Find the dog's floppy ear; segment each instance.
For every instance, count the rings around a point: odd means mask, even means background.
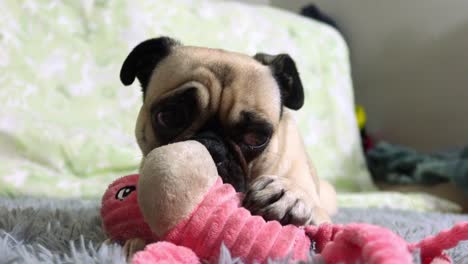
[[[123,64],[120,73],[121,82],[125,85],[129,85],[133,83],[136,77],[138,79],[142,87],[143,94],[144,94],[153,71],[160,61],[170,54],[172,47],[180,44],[174,39],[167,37],[160,37],[146,40],[137,45],[129,54]]]
[[[300,109],[304,103],[304,92],[302,84],[294,60],[287,54],[271,55],[263,53],[257,53],[253,58],[265,65],[270,67],[275,78],[281,90],[281,93],[283,105],[291,109],[296,110]]]

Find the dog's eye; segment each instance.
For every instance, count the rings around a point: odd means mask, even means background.
[[[159,101],[151,107],[151,123],[155,134],[162,143],[168,143],[172,141],[182,134],[194,121],[197,117],[196,115],[200,112],[198,107],[197,90],[195,87],[188,87],[186,90],[180,91]]]
[[[270,137],[264,134],[261,134],[253,132],[246,132],[248,133],[244,134],[242,139],[244,144],[252,148],[258,148],[262,147],[269,141]]]
[[[134,191],[136,190],[136,187],[134,186],[127,186],[118,190],[117,194],[116,192],[115,198],[121,201],[122,201],[129,195]]]
[[[160,111],[155,114],[154,120],[157,125],[161,128],[173,130],[182,128],[186,125],[189,118],[189,114],[186,108],[182,106],[176,107],[178,106],[169,106],[164,108]]]

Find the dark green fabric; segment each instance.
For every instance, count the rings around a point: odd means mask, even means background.
[[[409,148],[384,142],[380,142],[372,149],[367,152],[367,161],[369,169],[373,178],[377,182],[383,182],[395,184],[415,184],[432,185],[451,181],[455,183],[457,187],[460,187],[468,197],[468,146],[458,150],[441,152],[432,154],[423,154]]]

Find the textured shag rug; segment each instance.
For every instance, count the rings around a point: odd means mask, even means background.
[[[125,263],[121,247],[116,245],[100,245],[105,239],[101,226],[98,201],[82,200],[60,200],[44,198],[0,198],[0,264],[7,263],[87,263]],[[333,218],[336,223],[364,222],[383,226],[391,229],[411,242],[416,241],[426,236],[450,227],[455,223],[461,221],[468,221],[468,215],[457,215],[388,210],[384,209],[341,209],[338,215]],[[461,242],[457,248],[448,251],[455,263],[468,263],[468,242]],[[224,263],[240,263],[230,257],[228,251],[223,251]],[[313,263],[320,263],[316,259]]]

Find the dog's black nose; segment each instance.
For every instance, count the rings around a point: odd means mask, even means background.
[[[193,136],[191,139],[199,142],[205,146],[208,150],[213,159],[216,164],[225,161],[227,158],[228,152],[227,147],[223,141],[222,137],[211,131],[203,131]]]
[[[209,130],[204,130],[190,138],[199,142],[205,146],[209,152],[212,158],[216,165],[218,172],[219,176],[222,178],[224,183],[228,183],[233,185],[236,190],[242,192],[246,190],[246,184],[245,177],[241,168],[232,153],[230,152],[229,147],[225,141],[222,136],[213,131]]]

